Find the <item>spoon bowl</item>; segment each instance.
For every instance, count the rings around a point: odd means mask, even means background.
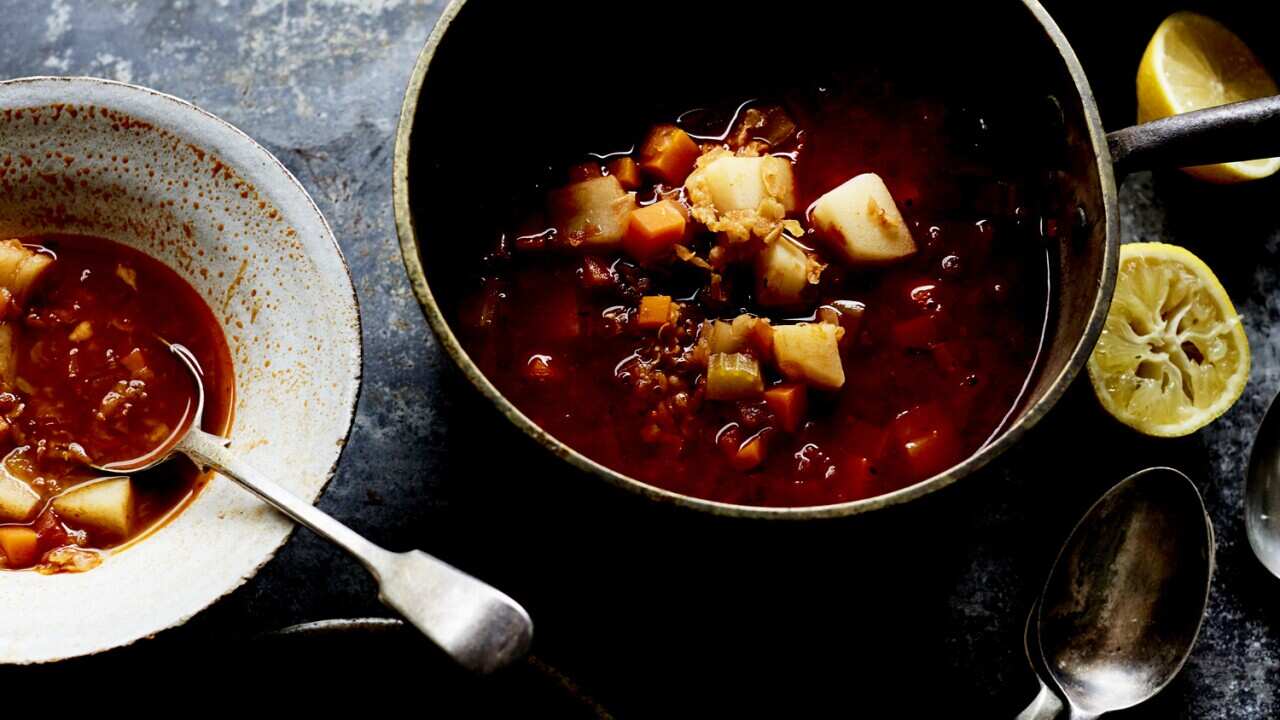
[[[1099,499],[1076,526],[1057,559],[1041,596],[1037,630],[1046,670],[1067,701],[1071,719],[1082,720],[1136,705],[1154,696],[1177,675],[1194,645],[1206,609],[1214,565],[1215,541],[1211,524],[1197,488],[1184,474],[1169,468],[1150,468],[1126,478]]]
[[[161,337],[155,336],[185,366],[193,380],[193,397],[188,400],[184,413],[168,436],[154,448],[139,457],[100,464],[89,462],[90,469],[109,475],[129,475],[139,473],[166,462],[176,452],[180,452],[180,446],[193,429],[197,430],[204,415],[205,398],[204,383],[204,371],[195,355],[184,345],[170,342]]]

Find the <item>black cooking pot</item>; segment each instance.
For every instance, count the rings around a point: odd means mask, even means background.
[[[509,3],[492,0],[455,0],[446,9],[419,58],[407,90],[398,131],[394,172],[395,212],[404,261],[418,299],[439,340],[473,384],[525,433],[576,467],[649,497],[719,514],[781,518],[812,518],[855,514],[911,500],[968,476],[1019,440],[1054,405],[1086,362],[1104,324],[1117,274],[1119,235],[1116,175],[1133,169],[1221,162],[1280,155],[1280,97],[1246,102],[1105,133],[1088,81],[1069,43],[1042,7],[1032,0],[981,3],[835,3],[800,0],[762,10],[727,0],[632,3],[584,1]],[[963,462],[931,478],[883,496],[822,507],[773,508],[723,504],[656,488],[597,463],[543,431],[500,393],[468,356],[449,325],[468,269],[517,194],[551,160],[577,156],[623,137],[638,137],[649,122],[719,98],[753,96],[760,88],[809,84],[841,71],[913,78],[952,98],[1000,98],[1001,105],[1025,108],[1025,121],[988,129],[1009,152],[1023,152],[1054,175],[1049,214],[1058,231],[1051,246],[1051,309],[1046,346],[1024,398],[1002,433]]]

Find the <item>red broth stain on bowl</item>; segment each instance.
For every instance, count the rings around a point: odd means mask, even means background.
[[[276,158],[231,125],[179,99],[145,88],[90,78],[29,78],[0,83],[0,129],[0,240],[52,234],[101,237],[134,248],[170,268],[197,292],[221,325],[234,366],[237,395],[231,443],[245,459],[305,499],[314,500],[330,478],[351,425],[360,376],[359,316],[350,279],[334,237],[312,199]],[[48,578],[32,572],[8,572],[0,590],[0,662],[28,663],[77,656],[127,644],[183,622],[254,575],[287,538],[292,524],[230,482],[213,481],[158,531],[105,552],[97,570]]]
[[[287,296],[254,276],[278,274],[275,257],[259,250],[261,235],[272,234],[286,245],[287,260],[300,259],[303,247],[296,231],[283,222],[281,212],[219,157],[148,122],[97,105],[56,104],[0,111],[0,128],[11,125],[47,126],[50,131],[19,151],[0,155],[0,232],[34,228],[55,232],[69,228],[77,233],[22,237],[24,243],[46,244],[61,257],[38,301],[51,306],[73,290],[72,278],[62,276],[67,262],[82,266],[94,283],[106,276],[107,264],[126,258],[150,283],[170,294],[147,293],[152,312],[164,315],[161,334],[174,343],[191,336],[198,359],[211,372],[204,428],[229,432],[234,391],[233,366],[238,366],[250,385],[265,375],[282,396],[265,402],[285,402],[309,373],[305,361],[290,363],[250,362],[248,350],[293,353],[297,348],[254,334],[254,325],[262,313],[278,313]],[[58,566],[44,561],[51,551],[76,544],[93,549],[121,548],[151,533],[192,501],[205,481],[182,461],[134,484],[142,490],[134,527],[124,534],[68,525],[49,509],[47,499],[87,477],[68,468],[36,467],[25,452],[13,457],[14,467],[35,475],[44,505],[38,517],[21,524],[39,531],[38,557],[20,563],[0,558],[0,566],[14,567],[41,563],[44,569],[57,570]],[[79,132],[100,132],[103,126],[172,148],[164,159],[148,162],[121,152],[69,152],[67,139]],[[195,236],[193,212],[230,219],[217,224],[217,241]],[[170,321],[167,309],[180,309],[194,320],[185,331]],[[171,370],[177,366],[151,347],[147,356]],[[33,383],[47,390],[58,385],[47,373]],[[0,537],[20,525],[0,519]],[[143,192],[129,188],[154,181],[158,185]],[[127,238],[136,250],[104,238]],[[266,444],[265,438],[246,441],[246,448]],[[209,262],[209,251],[223,254],[217,264]],[[208,266],[237,267],[237,271],[208,270]],[[57,428],[64,436],[86,428]],[[212,295],[212,310],[199,295]],[[21,396],[5,410],[25,404]],[[203,289],[198,293],[180,274]],[[233,218],[241,229],[226,229]],[[63,569],[75,569],[74,562],[65,562]],[[172,262],[173,270],[156,257]]]
[[[247,282],[248,275],[278,275],[277,257],[260,251],[261,236],[270,234],[289,248],[284,259],[294,262],[302,256],[303,246],[294,229],[283,222],[282,213],[253,185],[215,154],[186,141],[166,129],[116,110],[89,104],[60,104],[0,110],[0,126],[19,124],[54,126],[23,151],[0,154],[0,232],[9,226],[56,231],[69,228],[80,234],[129,239],[129,243],[153,257],[163,258],[203,292],[222,299],[214,305],[227,334],[234,359],[246,378],[263,373],[278,387],[293,387],[306,380],[306,365],[277,367],[251,362],[245,348],[252,343],[278,353],[298,350],[252,333],[255,320],[264,312],[279,313],[286,298],[270,289],[271,282]],[[58,138],[77,132],[80,125],[87,134],[108,126],[112,132],[145,136],[149,142],[171,147],[163,165],[108,151],[75,155],[63,151],[68,143]],[[240,271],[207,270],[207,239],[194,237],[190,213],[236,218],[242,229],[228,229],[220,222],[217,249],[223,256],[221,265],[234,264]],[[124,176],[136,183],[155,180],[158,192],[130,193]],[[266,290],[240,293],[239,288],[266,284]],[[238,202],[221,202],[213,198],[226,197],[228,188]],[[88,205],[75,200],[86,194],[95,202]],[[130,206],[130,213],[117,212],[121,203]]]

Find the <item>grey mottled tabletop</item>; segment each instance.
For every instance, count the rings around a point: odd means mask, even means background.
[[[1187,244],[1216,269],[1246,321],[1255,364],[1247,394],[1223,419],[1189,439],[1159,442],[1141,439],[1106,419],[1081,383],[1025,442],[985,472],[918,505],[868,520],[785,526],[725,522],[647,506],[567,470],[515,432],[469,387],[436,344],[419,311],[401,266],[391,207],[392,138],[410,68],[443,6],[410,0],[50,0],[1,0],[0,76],[93,75],[146,85],[185,98],[237,125],[277,155],[311,193],[329,220],[350,264],[364,319],[365,380],[354,430],[337,474],[320,501],[320,506],[390,548],[423,547],[502,586],[528,605],[538,623],[538,651],[618,716],[650,717],[734,706],[751,714],[787,707],[796,716],[834,707],[868,718],[892,701],[897,717],[959,711],[962,716],[1011,717],[1033,694],[1020,645],[1023,618],[1063,537],[1093,498],[1132,469],[1158,463],[1184,468],[1202,489],[1216,528],[1220,549],[1208,620],[1187,669],[1159,699],[1123,717],[1258,718],[1280,715],[1280,585],[1250,556],[1241,516],[1243,473],[1253,432],[1280,381],[1280,181],[1220,189],[1195,184],[1175,174],[1138,174],[1121,186],[1124,238]],[[385,615],[363,570],[312,535],[300,531],[258,577],[188,624],[128,651],[134,658],[230,647],[271,629],[322,618]],[[1132,79],[1146,38],[1173,4],[1157,1],[1116,16],[1114,7],[1092,2],[1046,2],[1082,55],[1110,129],[1133,119]],[[1247,3],[1201,4],[1239,30],[1275,69],[1280,58]],[[110,668],[119,654],[107,654],[80,667]]]

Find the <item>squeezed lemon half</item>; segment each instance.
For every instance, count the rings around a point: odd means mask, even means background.
[[[1155,32],[1144,53],[1137,77],[1139,123],[1191,111],[1278,94],[1277,85],[1260,61],[1241,39],[1217,21],[1192,12],[1177,12],[1165,19]],[[1265,178],[1280,169],[1280,157],[1185,168],[1186,173],[1210,182],[1229,183]]]
[[[1116,290],[1103,332],[1088,362],[1088,372],[1099,401],[1113,417],[1147,435],[1173,437],[1190,434],[1222,415],[1241,395],[1248,380],[1251,356],[1243,325],[1226,292],[1208,265],[1183,247],[1159,243],[1138,243],[1122,245]]]

